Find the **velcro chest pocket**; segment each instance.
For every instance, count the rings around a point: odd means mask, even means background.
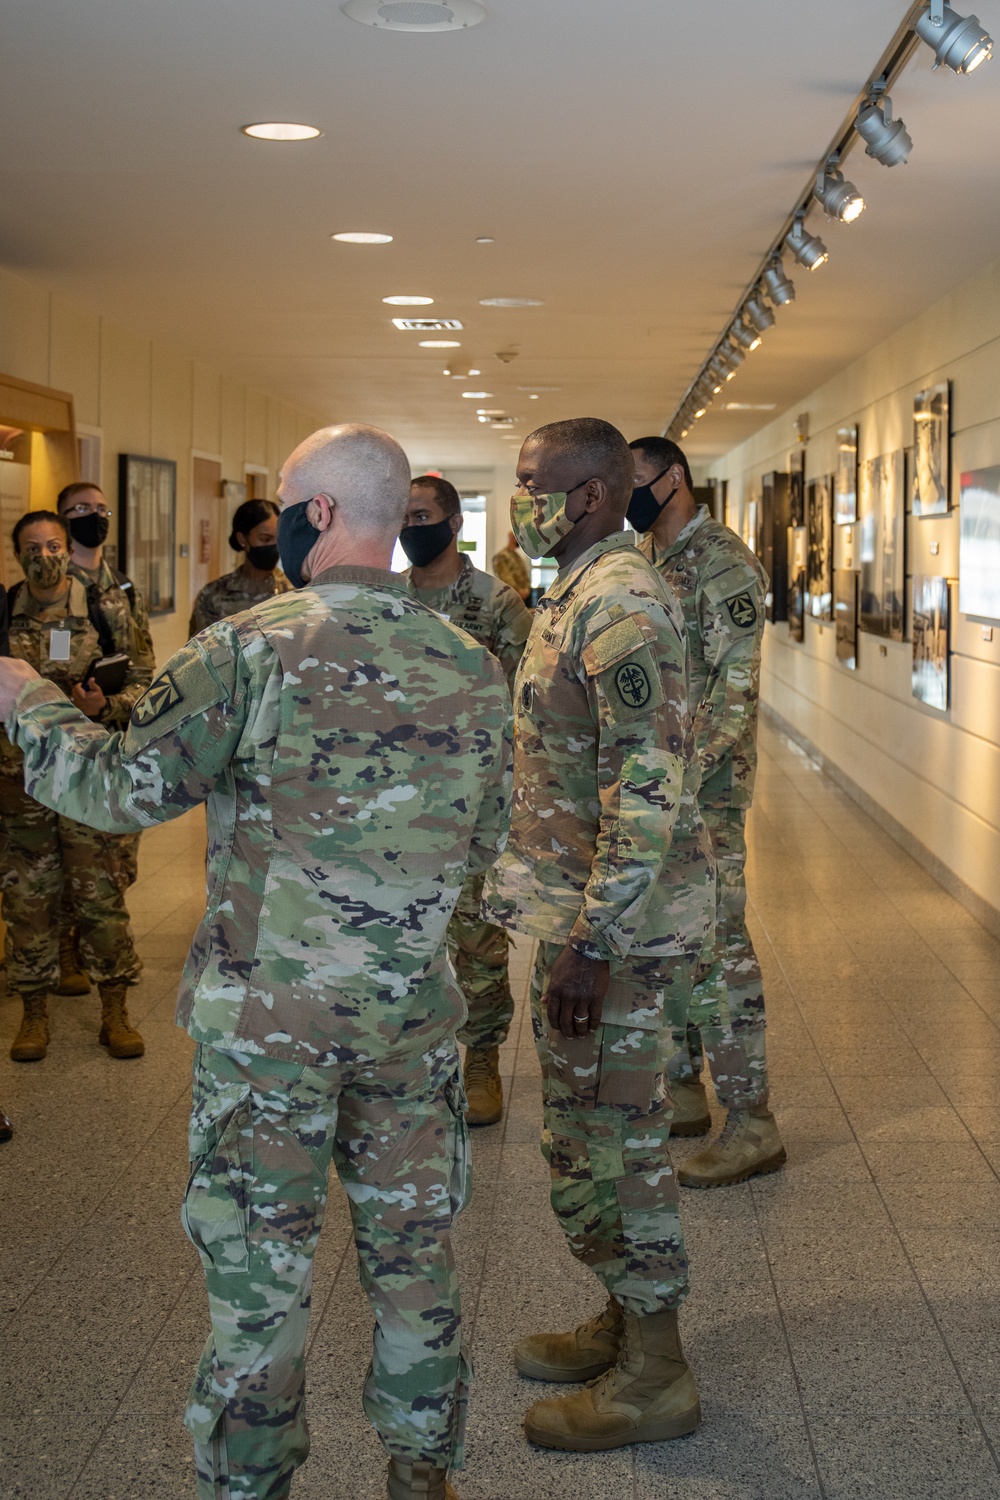
[[[644,614],[624,614],[602,629],[587,642],[581,655],[587,677],[595,679],[610,721],[620,723],[646,717],[664,702],[664,693],[657,659],[655,626]]]

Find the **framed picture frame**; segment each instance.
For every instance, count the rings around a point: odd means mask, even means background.
[[[950,595],[948,579],[942,576],[914,575],[912,581],[912,655],[911,682],[913,696],[930,707],[942,711],[947,711],[949,704]]]
[[[831,474],[809,482],[807,486],[806,506],[807,560],[806,573],[807,611],[815,620],[833,621],[833,550],[834,546],[833,495],[834,480]]]
[[[788,545],[789,567],[788,600],[789,639],[800,642],[804,640],[807,567],[807,535],[805,525],[793,525],[789,530]]]
[[[850,670],[857,670],[857,643],[858,639],[857,618],[858,574],[853,570],[837,569],[834,573],[833,601],[837,659]]]
[[[866,461],[861,467],[858,491],[858,515],[860,579],[859,628],[864,631],[902,641],[905,634],[905,542],[904,459],[902,449]]]
[[[123,453],[119,455],[119,557],[121,565],[143,596],[150,616],[171,613],[176,607],[176,462],[169,460]]]
[[[789,498],[790,524],[794,527],[803,526],[805,519],[805,464],[806,452],[804,446],[792,451],[789,457]]]
[[[990,621],[1000,621],[1000,465],[961,473],[960,483],[959,598],[959,608],[962,613]]]
[[[913,454],[911,496],[912,515],[919,517],[947,514],[950,508],[950,474],[951,400],[950,383],[942,382],[919,392],[914,396],[913,413]]]
[[[857,520],[859,430],[857,424],[837,428],[837,459],[834,483],[836,524],[851,524]]]

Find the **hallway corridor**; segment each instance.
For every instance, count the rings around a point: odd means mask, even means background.
[[[475,1195],[456,1235],[477,1375],[470,1412],[463,1500],[964,1500],[1000,1494],[1000,1110],[1000,945],[798,750],[765,724],[749,868],[753,928],[767,981],[774,1107],[790,1157],[785,1172],[732,1189],[681,1194],[694,1288],[681,1327],[701,1389],[705,1425],[689,1440],[595,1457],[529,1449],[519,1419],[541,1388],[515,1375],[510,1349],[524,1332],[570,1325],[599,1306],[594,1280],[570,1260],[547,1204],[546,1172],[538,1152],[538,1074],[524,1002],[530,953],[525,946],[514,961],[519,1014],[504,1056],[509,1105],[503,1125],[473,1134]],[[130,907],[146,972],[131,1010],[148,1048],[138,1063],[113,1063],[96,1043],[98,999],[54,999],[50,1056],[41,1065],[13,1066],[5,1054],[17,1023],[13,999],[0,1001],[0,1102],[15,1121],[15,1141],[0,1149],[3,1269],[0,1297],[0,1498],[13,1500],[192,1500],[191,1444],[179,1418],[207,1323],[201,1273],[177,1219],[185,1182],[189,1041],[172,1023],[177,974],[201,906],[203,821],[192,816],[146,835]],[[335,1185],[316,1266],[309,1374],[313,1452],[293,1488],[293,1500],[375,1500],[384,1493],[383,1454],[359,1407],[371,1322],[357,1279],[345,1199]]]

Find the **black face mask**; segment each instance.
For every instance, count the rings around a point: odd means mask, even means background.
[[[104,543],[109,533],[109,519],[94,512],[74,517],[69,521],[69,531],[73,540],[88,549],[96,548]]]
[[[663,509],[669,504],[678,491],[679,486],[675,486],[663,502],[658,501],[653,494],[653,487],[669,470],[671,465],[659,473],[649,484],[635,486],[626,513],[626,518],[630,526],[637,532],[644,533],[654,525]]]
[[[278,518],[278,550],[283,571],[294,588],[306,587],[301,571],[302,564],[323,533],[308,520],[307,514],[308,502],[301,502],[282,509]]]
[[[450,516],[438,523],[404,527],[399,536],[400,545],[412,565],[419,568],[426,567],[443,553],[449,545],[454,535]]]
[[[250,546],[246,552],[246,556],[251,565],[258,570],[266,572],[272,571],[277,567],[279,560],[279,553],[277,545],[273,544]]]

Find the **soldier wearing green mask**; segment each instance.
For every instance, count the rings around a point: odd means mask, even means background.
[[[560,565],[556,579],[538,604],[515,686],[514,804],[508,846],[486,884],[486,911],[493,919],[539,940],[531,1003],[543,1088],[543,1151],[550,1165],[552,1205],[573,1254],[594,1271],[609,1298],[604,1312],[568,1333],[535,1335],[520,1342],[515,1359],[521,1373],[541,1381],[592,1382],[576,1394],[537,1402],[524,1418],[529,1439],[546,1446],[585,1452],[682,1436],[700,1421],[697,1387],[678,1342],[678,1309],[687,1294],[687,1265],[668,1144],[671,1110],[666,1070],[674,1029],[683,1023],[714,915],[714,868],[696,800],[698,773],[688,701],[683,619],[676,601],[621,528],[633,480],[631,455],[621,434],[604,421],[585,419],[544,426],[525,440],[510,515],[519,544],[530,557],[552,556]]]
[[[514,591],[474,565],[458,551],[458,534],[462,525],[461,500],[453,484],[439,476],[422,475],[413,480],[400,543],[412,565],[406,574],[411,595],[468,633],[498,659],[510,688],[530,629],[531,614]],[[514,1010],[508,975],[508,936],[506,930],[485,920],[481,912],[484,872],[475,873],[467,878],[448,929],[449,950],[468,1009],[468,1016],[458,1035],[465,1047],[464,1078],[468,1102],[467,1121],[472,1126],[490,1126],[502,1118],[503,1092],[499,1069],[499,1048],[507,1037]]]
[[[22,752],[0,731],[0,808],[7,847],[2,887],[9,940],[7,983],[23,1001],[23,1019],[10,1053],[13,1061],[37,1061],[45,1057],[49,1039],[47,996],[58,984],[61,905],[64,894],[79,932],[85,966],[98,982],[102,1008],[100,1040],[115,1058],[137,1057],[145,1050],[142,1038],[129,1021],[125,997],[140,973],[124,901],[117,839],[109,831],[97,832],[74,817],[61,816],[34,800],[24,789]],[[12,538],[26,581],[12,589],[8,599],[10,653],[45,677],[60,697],[108,731],[122,728],[150,678],[132,659],[139,652],[128,614],[94,624],[84,586],[70,575],[66,522],[53,512],[33,511],[18,520]],[[101,630],[110,631],[112,645],[130,657],[123,691],[107,697],[88,675],[91,665],[103,655]]]

